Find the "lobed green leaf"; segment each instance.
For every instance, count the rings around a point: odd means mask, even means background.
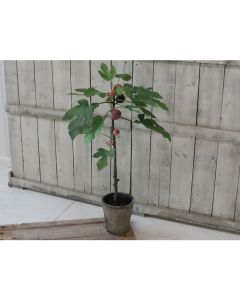
[[[116,77],[121,79],[125,81],[127,81],[131,80],[132,77],[128,74],[116,74]]]

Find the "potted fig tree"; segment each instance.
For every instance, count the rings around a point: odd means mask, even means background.
[[[118,187],[119,179],[117,169],[117,140],[120,136],[120,129],[116,125],[122,117],[131,123],[130,129],[134,123],[141,124],[150,130],[157,132],[170,141],[171,136],[163,127],[159,125],[155,116],[152,111],[153,107],[165,110],[169,110],[167,106],[162,100],[162,96],[150,87],[137,86],[127,83],[132,77],[128,74],[119,74],[113,65],[109,68],[106,64],[102,63],[98,72],[102,79],[108,81],[112,82],[112,89],[109,91],[100,91],[93,87],[76,89],[69,94],[80,96],[77,105],[68,110],[65,114],[63,119],[69,122],[68,128],[71,139],[75,139],[80,134],[84,135],[84,139],[85,143],[90,144],[98,134],[100,134],[106,120],[110,117],[110,132],[109,137],[103,135],[106,140],[106,148],[98,148],[93,157],[97,159],[97,168],[99,171],[106,167],[111,159],[113,162],[113,180],[114,192],[106,195],[102,197],[102,203],[107,229],[110,233],[118,235],[128,232],[133,204],[134,197],[129,194],[119,192]],[[99,114],[98,109],[100,105],[106,105],[108,109],[105,114]],[[131,111],[135,117],[128,119],[124,117],[124,111]],[[86,100],[86,97],[99,96],[99,101],[94,102]]]

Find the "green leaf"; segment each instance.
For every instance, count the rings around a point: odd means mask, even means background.
[[[152,118],[156,118],[156,116],[150,111],[145,108],[142,107],[140,108],[144,114]]]
[[[136,105],[145,106],[142,104],[149,105],[155,107],[159,107],[163,109],[164,110],[168,111],[168,109],[167,105],[159,100],[155,99],[147,94],[144,95],[140,94],[141,95],[136,95],[133,100],[133,101]]]
[[[171,135],[161,126],[153,119],[147,119],[143,118],[146,116],[143,114],[139,114],[138,116],[139,120],[138,123],[140,122],[142,124],[147,128],[152,130],[156,132],[161,134],[162,136],[170,141],[171,141]]]
[[[107,167],[108,163],[108,159],[111,159],[115,157],[115,150],[113,149],[107,150],[103,148],[98,148],[96,153],[92,156],[95,158],[100,158],[97,163],[97,167],[99,171],[106,167]]]
[[[126,84],[124,84],[123,89],[124,93],[129,99],[133,100],[135,92],[135,91],[132,85]]]
[[[117,95],[121,95],[125,92],[124,91],[123,87],[117,87],[116,90]]]
[[[99,107],[100,104],[98,103],[93,102],[94,103],[91,103],[92,108],[93,106],[93,110],[94,110]]]
[[[75,106],[73,107],[66,112],[63,117],[63,120],[71,120],[75,117],[79,110],[79,106]]]
[[[116,70],[115,66],[111,66],[110,70],[109,68],[106,64],[102,63],[101,66],[100,70],[98,72],[103,79],[107,81],[111,81],[114,77],[115,79],[116,74]]]
[[[102,98],[104,98],[106,95],[106,93],[104,93],[92,87],[90,88],[85,88],[75,89],[75,91],[82,93],[83,93],[84,96],[89,97],[95,96],[97,95],[101,97]]]
[[[112,65],[110,70],[110,74],[112,79],[115,78],[116,74],[116,69],[114,65]]]
[[[111,76],[109,76],[108,72],[107,74],[103,72],[100,70],[98,72],[103,79],[107,81],[111,81]]]
[[[107,65],[105,63],[101,63],[101,66],[100,67],[103,73],[109,73],[109,69]]]
[[[66,120],[71,120],[68,127],[69,133],[69,134],[72,139],[73,140],[77,135],[86,133],[91,127],[91,125],[92,127],[94,106],[90,105],[88,101],[84,99],[78,101],[78,105],[77,105],[69,110],[65,115],[63,119]]]
[[[86,132],[85,131],[85,135],[84,140],[86,144],[92,143],[91,142],[101,130],[103,127],[105,121],[107,117],[107,114],[103,116],[99,115],[93,117],[93,120],[91,128]]]
[[[108,155],[111,159],[115,158],[115,153],[116,153],[114,149],[110,149],[109,151],[108,149]]]
[[[131,80],[132,77],[128,74],[116,74],[116,77],[121,79],[125,81],[127,81]]]
[[[107,157],[102,157],[97,163],[97,168],[99,172],[101,170],[108,166],[108,162]]]
[[[124,105],[123,107],[129,110],[129,111],[133,111],[139,113],[141,112],[136,105],[132,104],[128,105]]]

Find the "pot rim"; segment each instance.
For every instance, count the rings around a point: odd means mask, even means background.
[[[101,200],[102,204],[107,207],[115,209],[122,209],[127,208],[133,206],[134,202],[134,197],[129,194],[125,193],[118,193],[120,194],[124,194],[129,196],[130,198],[131,196],[131,202],[129,204],[117,206],[108,204],[104,201],[104,197],[108,196],[106,195],[111,195],[111,194],[113,195],[114,193],[110,193],[105,195],[101,198]]]

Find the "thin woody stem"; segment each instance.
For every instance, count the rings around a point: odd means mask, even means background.
[[[101,135],[106,137],[110,139],[112,139],[112,137],[107,135],[103,133],[98,133]]]
[[[114,189],[114,201],[117,201],[118,186],[117,169],[117,148],[115,135],[113,134],[115,127],[115,123],[113,119],[112,120],[112,124],[111,131],[113,143],[113,148],[115,151],[114,163],[113,168]],[[115,106],[115,98],[114,96],[112,107],[114,110]]]

